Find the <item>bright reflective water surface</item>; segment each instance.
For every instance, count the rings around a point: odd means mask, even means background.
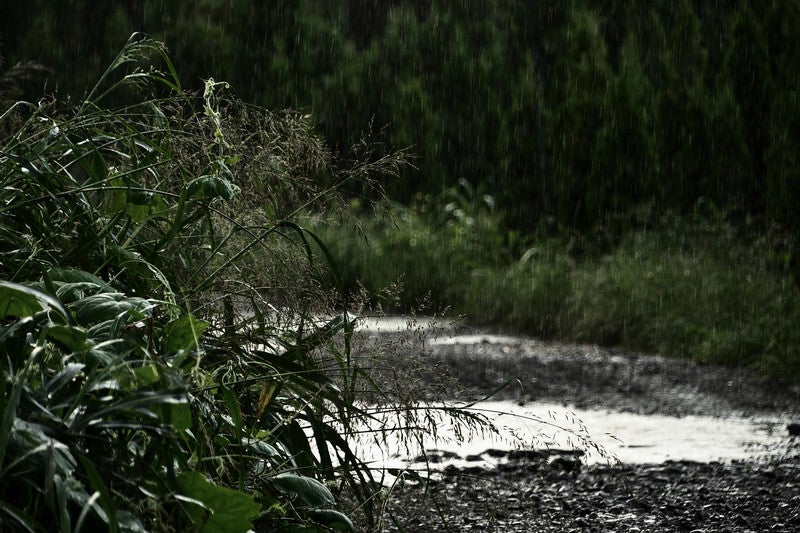
[[[494,449],[585,449],[585,438],[599,446],[609,455],[626,463],[657,463],[669,460],[688,460],[700,462],[727,461],[754,458],[775,452],[788,442],[786,427],[788,420],[779,416],[763,418],[688,416],[676,417],[590,409],[577,409],[567,405],[534,402],[522,405],[509,401],[486,401],[477,405],[473,410],[483,413],[502,429],[501,435],[474,435],[466,442],[459,442],[453,438],[453,431],[444,420],[438,426],[439,440],[428,435],[421,446],[428,450],[437,449],[446,459],[445,464],[480,466],[491,466],[505,460],[484,452]],[[366,444],[362,449],[364,456],[373,458],[377,463],[392,467],[408,467],[421,449],[418,445],[407,451],[400,442],[394,442],[385,447]],[[387,332],[407,330],[407,319],[398,317],[370,321],[363,325],[364,329]],[[485,342],[486,335],[472,336],[456,335],[438,338],[440,343]],[[607,462],[608,457],[591,449],[584,460],[589,463]],[[425,328],[425,320],[418,320],[419,328]]]

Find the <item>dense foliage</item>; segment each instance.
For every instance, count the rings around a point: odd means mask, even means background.
[[[0,528],[4,531],[235,531],[262,530],[321,531],[353,529],[351,519],[337,509],[337,498],[344,493],[362,524],[376,525],[378,484],[350,446],[354,430],[365,431],[375,414],[356,402],[356,391],[380,392],[383,401],[372,403],[383,413],[392,402],[391,392],[378,390],[349,351],[354,323],[340,292],[321,289],[320,278],[337,274],[322,243],[294,220],[299,210],[336,209],[340,184],[395,170],[397,161],[360,159],[336,165],[305,117],[297,113],[272,113],[225,96],[226,84],[208,80],[202,93],[183,93],[162,45],[134,34],[84,101],[73,104],[56,101],[17,102],[0,116],[0,358]],[[124,88],[140,101],[125,107],[106,107],[106,97]],[[154,89],[168,94],[150,98]]]
[[[616,346],[689,358],[700,362],[752,367],[779,381],[797,383],[800,378],[800,329],[800,290],[785,265],[789,245],[783,232],[742,231],[707,204],[689,215],[655,215],[645,208],[632,214],[633,221],[619,223],[634,228],[621,235],[617,243],[598,243],[596,236],[569,235],[529,240],[505,227],[492,196],[463,182],[431,201],[408,207],[392,203],[386,217],[364,219],[364,231],[370,236],[368,243],[346,237],[341,227],[322,227],[323,237],[329,243],[346,286],[365,286],[376,304],[388,308],[410,308],[425,302],[435,308],[448,305],[452,312],[466,316],[473,323],[548,338]],[[382,296],[381,289],[398,283],[401,289]]]
[[[391,147],[413,146],[419,167],[388,187],[395,200],[406,201],[419,192],[439,193],[461,178],[491,189],[514,227],[576,227],[585,230],[608,224],[608,214],[647,202],[663,209],[691,210],[700,197],[740,216],[761,215],[786,227],[798,227],[800,110],[796,89],[800,84],[800,4],[795,0],[707,2],[701,0],[613,1],[561,0],[460,1],[418,0],[379,2],[356,0],[249,2],[130,1],[54,3],[34,0],[6,3],[0,10],[2,53],[11,62],[33,59],[54,70],[49,83],[77,96],[85,91],[92,73],[114,53],[120,35],[144,30],[171,44],[183,79],[194,85],[213,75],[230,80],[247,99],[275,108],[307,108],[334,145],[350,146],[354,131],[391,126],[385,132]]]

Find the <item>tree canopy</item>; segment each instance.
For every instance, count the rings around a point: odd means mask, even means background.
[[[334,149],[351,146],[354,139],[370,130],[383,136],[387,150],[408,147],[419,157],[402,178],[385,184],[390,195],[403,202],[419,194],[435,194],[462,179],[493,191],[510,224],[527,229],[551,225],[589,230],[607,223],[610,216],[643,204],[684,212],[694,210],[700,200],[729,211],[768,220],[790,228],[798,227],[800,188],[800,102],[796,91],[800,81],[800,3],[796,0],[720,2],[658,0],[642,3],[634,0],[454,1],[446,0],[206,1],[115,0],[99,4],[85,0],[63,3],[34,0],[4,3],[0,10],[1,53],[9,65],[33,60],[52,70],[45,88],[79,96],[132,31],[143,31],[169,45],[184,86],[197,87],[208,77],[230,81],[244,99],[272,108],[298,108],[309,112]],[[42,91],[42,77],[28,88]]]

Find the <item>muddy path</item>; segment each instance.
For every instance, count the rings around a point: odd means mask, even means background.
[[[586,345],[576,345],[488,335],[469,335],[431,340],[427,349],[431,362],[455,377],[459,383],[478,394],[492,390],[508,380],[515,380],[515,384],[499,392],[498,398],[527,402],[560,402],[580,408],[601,408],[641,414],[726,416],[733,415],[751,416],[776,412],[796,414],[800,409],[800,388],[782,385],[762,377],[750,369],[734,369],[655,355],[635,353]]]
[[[785,425],[776,428],[782,445],[757,460],[695,462],[682,460],[640,464],[585,464],[579,456],[557,457],[547,453],[518,453],[507,456],[499,467],[486,469],[480,466],[445,467],[442,475],[431,481],[401,480],[392,488],[383,531],[800,531],[800,444]],[[800,422],[800,389],[765,380],[752,370],[703,365],[689,361],[587,345],[574,345],[464,330],[422,335],[420,328],[400,333],[406,353],[413,353],[429,372],[417,372],[438,386],[445,381],[460,398],[480,398],[511,380],[513,384],[496,393],[493,399],[534,406],[542,402],[587,409],[602,409],[614,412],[675,417],[708,416],[725,420],[731,417],[769,417]],[[379,344],[399,332],[371,331],[371,341]]]

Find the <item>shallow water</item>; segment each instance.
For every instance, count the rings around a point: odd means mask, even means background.
[[[611,458],[627,463],[658,463],[670,460],[685,460],[703,462],[751,459],[777,453],[789,440],[786,425],[789,420],[778,415],[759,418],[692,416],[675,417],[652,414],[638,414],[597,409],[577,409],[568,405],[534,402],[523,405],[510,401],[487,401],[476,405],[475,410],[484,414],[502,431],[500,435],[473,435],[467,442],[453,440],[453,428],[443,421],[438,427],[440,439],[429,436],[412,450],[404,450],[399,442],[389,444],[390,453],[368,444],[362,452],[380,464],[393,467],[413,466],[413,459],[422,449],[439,451],[437,455],[446,457],[446,464],[480,466],[492,466],[503,460],[484,453],[490,449],[583,449],[588,452],[584,459],[588,463],[606,462]],[[363,330],[379,332],[417,332],[430,327],[432,320],[420,318],[411,321],[403,316],[371,320],[362,324]],[[432,344],[512,343],[522,340],[517,337],[456,334],[454,328],[447,326],[444,334],[428,341]],[[602,452],[590,445],[594,443]]]
[[[581,410],[554,404],[534,403],[523,407],[511,402],[486,401],[481,403],[472,410],[487,415],[500,430],[500,435],[473,435],[462,443],[455,440],[453,429],[444,422],[438,425],[439,439],[428,435],[422,443],[414,443],[407,451],[398,439],[391,439],[387,447],[363,444],[360,453],[374,462],[375,467],[418,469],[424,467],[424,461],[415,460],[425,448],[437,469],[451,464],[457,467],[476,466],[491,468],[507,460],[490,451],[519,449],[584,450],[583,463],[594,464],[619,461],[630,464],[659,463],[667,461],[724,462],[764,457],[778,453],[789,441],[785,428],[787,421],[779,418],[756,420],[737,417],[718,418],[699,416],[674,417],[613,412],[605,410]]]

